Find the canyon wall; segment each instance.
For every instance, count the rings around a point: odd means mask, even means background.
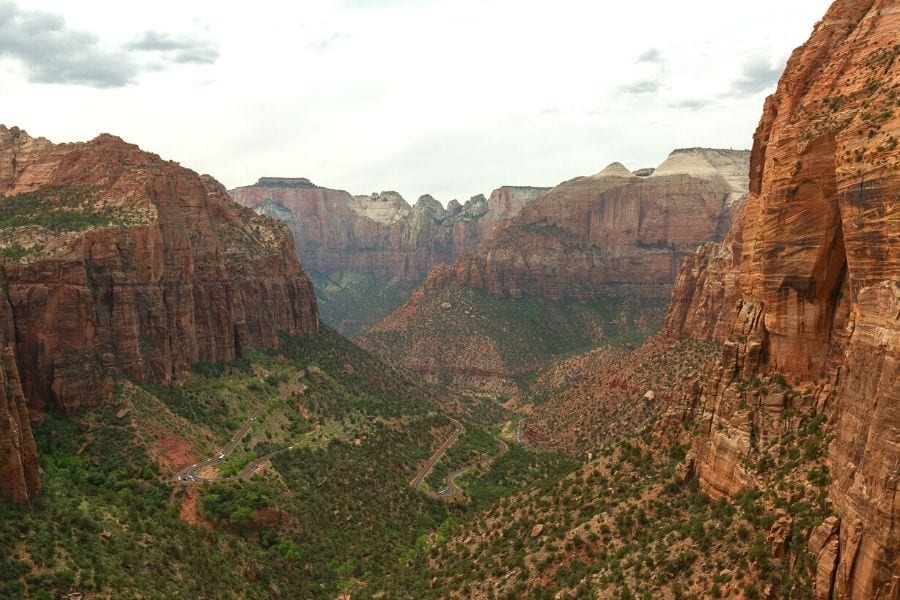
[[[802,410],[827,415],[831,440],[827,457],[832,479],[829,498],[839,519],[825,523],[810,536],[810,549],[817,558],[816,598],[900,598],[900,496],[898,489],[900,402],[900,159],[900,8],[893,0],[837,0],[815,28],[809,41],[792,54],[775,94],[767,99],[753,143],[749,200],[725,244],[707,245],[686,261],[676,281],[666,334],[723,340],[726,348],[718,381],[702,398],[700,431],[692,452],[702,488],[714,497],[732,494],[754,481],[744,465],[764,453],[765,442],[786,422],[766,414]],[[745,390],[761,377],[781,378],[796,394],[763,389],[748,395]]]
[[[312,285],[300,267],[291,237],[282,225],[234,204],[220,183],[105,134],[89,142],[57,145],[31,137],[17,128],[0,127],[0,279],[2,283],[0,325],[10,351],[3,363],[6,386],[1,421],[26,399],[29,408],[40,411],[53,408],[67,412],[102,401],[112,393],[114,373],[165,384],[185,379],[194,363],[226,361],[246,354],[252,348],[276,347],[279,332],[302,334],[318,331],[318,313]],[[27,472],[9,492],[8,467],[3,467],[4,495],[21,498],[20,489],[34,489]],[[18,428],[0,424],[4,432],[27,432],[27,421],[19,408]],[[33,461],[32,443],[24,445],[27,464]],[[0,456],[14,445],[0,448]]]
[[[476,251],[459,258],[450,270],[452,280],[460,285],[483,290],[496,297],[540,296],[550,300],[587,299],[615,295],[667,298],[682,257],[704,242],[720,239],[730,224],[736,207],[740,206],[747,186],[748,152],[693,148],[675,151],[650,177],[637,177],[615,163],[595,176],[574,178],[550,190],[540,201],[528,205]],[[733,170],[743,170],[743,178],[724,179],[710,158],[725,158],[729,168],[723,170],[730,176]]]
[[[364,196],[352,196],[344,191],[319,187],[302,178],[262,178],[254,185],[237,188],[229,192],[236,202],[266,215],[282,219],[292,231],[301,261],[308,270],[328,273],[344,269],[352,269],[372,274],[384,279],[399,278],[418,283],[435,264],[453,261],[459,253],[472,250],[490,234],[496,224],[515,214],[526,204],[540,196],[547,188],[507,187],[496,189],[488,199],[476,195],[463,206],[453,200],[446,209],[431,196],[424,195],[411,207],[395,192],[385,192]]]
[[[445,208],[431,196],[424,195],[411,207],[397,192],[383,192],[365,196],[319,187],[302,178],[261,178],[256,184],[229,191],[235,201],[258,212],[284,221],[292,231],[301,261],[314,280],[323,318],[348,336],[377,321],[404,302],[433,266],[454,261],[461,253],[474,250],[495,228],[545,192],[546,188],[505,186],[496,190],[487,198],[478,194],[463,205],[453,200]]]
[[[703,243],[723,238],[748,191],[749,151],[691,148],[674,151],[658,170],[645,177],[638,177],[616,162],[596,174],[565,181],[503,223],[475,251],[461,255],[453,264],[436,266],[410,300],[358,337],[358,341],[369,349],[438,380],[502,394],[513,393],[517,388],[515,380],[547,365],[554,358],[601,344],[633,344],[658,326],[681,260]]]

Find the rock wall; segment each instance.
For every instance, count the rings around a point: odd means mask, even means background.
[[[732,188],[724,183],[685,174],[644,177],[601,174],[577,178],[559,185],[537,202],[529,205],[473,253],[463,256],[452,266],[453,280],[460,285],[484,290],[497,298],[539,296],[552,300],[588,299],[612,295],[643,295],[666,298],[682,257],[704,242],[721,238],[722,220],[731,222]]]
[[[25,502],[40,490],[39,469],[35,443],[31,432],[26,402],[20,381],[15,354],[15,333],[11,316],[11,308],[5,297],[0,297],[0,498],[7,498],[17,502]]]
[[[352,196],[344,191],[292,183],[300,180],[263,178],[255,185],[237,188],[229,192],[235,201],[266,215],[282,219],[293,232],[298,253],[304,266],[312,271],[327,273],[348,269],[373,275],[382,280],[401,279],[408,283],[419,283],[434,265],[453,261],[460,253],[472,250],[488,237],[497,224],[509,218],[547,190],[542,188],[508,186],[495,190],[489,198],[475,196],[463,206],[452,200],[447,209],[430,196],[423,196],[411,207],[395,191],[366,196]]]
[[[282,225],[233,204],[222,185],[106,134],[86,143],[57,145],[31,138],[19,129],[0,127],[0,202],[24,215],[20,224],[5,222],[0,229],[0,299],[8,308],[1,314],[3,331],[14,332],[14,360],[5,361],[6,405],[21,406],[16,371],[30,409],[56,408],[68,412],[104,400],[112,391],[112,373],[121,372],[138,379],[167,383],[184,379],[193,363],[231,360],[256,347],[276,347],[280,331],[298,334],[318,331],[318,314],[312,286],[298,262],[291,237]],[[27,432],[27,420],[21,419],[10,431]],[[20,491],[7,494],[22,499]]]
[[[436,266],[407,302],[356,338],[362,345],[387,358],[456,385],[507,395],[517,389],[516,378],[523,378],[565,354],[630,337],[634,341],[657,327],[682,257],[694,251],[700,243],[721,239],[748,189],[749,151],[692,149],[673,152],[685,156],[676,162],[688,172],[638,178],[616,162],[592,176],[579,177],[560,184],[507,220],[476,251],[462,255],[453,264]],[[744,162],[744,180],[727,179],[717,168],[727,174]],[[565,339],[550,340],[558,331],[566,331]],[[521,316],[531,315],[526,327]],[[546,330],[552,321],[554,332]]]
[[[900,42],[900,10],[893,0],[837,0],[815,28],[809,41],[792,54],[775,94],[767,99],[752,151],[750,195],[745,211],[726,244],[705,247],[686,261],[677,280],[665,332],[726,341],[720,380],[704,398],[700,431],[693,449],[701,486],[713,496],[727,495],[752,482],[742,466],[778,424],[764,414],[805,408],[828,415],[832,436],[828,459],[833,479],[829,495],[839,519],[815,531],[809,547],[818,556],[816,598],[900,598],[900,498],[897,473],[900,457],[897,428],[900,421],[900,267],[900,148]],[[804,390],[796,399],[757,393],[757,405],[741,403],[740,385],[768,373],[783,376],[794,389]]]

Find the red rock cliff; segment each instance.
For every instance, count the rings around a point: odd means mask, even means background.
[[[284,221],[292,229],[301,261],[309,270],[327,273],[349,269],[373,275],[382,280],[397,278],[417,284],[434,265],[453,261],[461,253],[471,251],[490,235],[496,225],[519,212],[523,206],[540,196],[547,188],[504,187],[494,191],[489,199],[477,195],[463,206],[453,201],[447,209],[429,196],[422,196],[412,208],[397,193],[389,192],[367,196],[351,196],[348,192],[318,187],[304,179],[262,178],[257,184],[230,190],[231,195],[238,203]]]
[[[730,222],[734,190],[724,182],[685,174],[662,174],[649,177],[606,175],[607,170],[593,177],[581,177],[562,183],[510,220],[474,253],[459,258],[452,268],[454,281],[464,286],[484,290],[496,297],[540,296],[552,300],[571,298],[588,299],[611,295],[666,297],[682,257],[704,242],[721,238],[722,221]]]
[[[900,495],[898,489],[900,406],[900,159],[900,7],[895,0],[837,0],[815,28],[809,41],[792,54],[775,94],[767,99],[752,151],[750,197],[742,217],[725,245],[709,246],[687,260],[676,283],[666,331],[673,336],[713,337],[726,342],[721,381],[704,402],[701,433],[693,446],[702,487],[715,497],[732,493],[751,482],[741,463],[758,451],[773,426],[760,414],[772,398],[762,397],[741,408],[735,381],[767,373],[781,373],[797,388],[811,389],[815,411],[827,413],[834,438],[828,450],[833,481],[829,495],[840,522],[814,534],[809,546],[818,556],[816,598],[900,598]]]
[[[0,331],[15,332],[14,360],[4,362],[8,405],[20,401],[14,373],[18,372],[28,406],[41,410],[52,407],[68,412],[103,400],[112,391],[112,373],[121,372],[135,378],[165,383],[184,379],[193,363],[235,359],[254,347],[277,346],[279,330],[296,334],[318,331],[318,313],[311,284],[299,265],[292,240],[283,226],[235,205],[219,183],[106,134],[86,143],[56,145],[0,125],[0,200],[3,212],[16,218],[0,219],[0,301],[9,308],[0,311]],[[27,419],[19,419],[19,431],[27,430]],[[4,483],[10,468],[1,466]],[[32,488],[26,469],[26,488]]]

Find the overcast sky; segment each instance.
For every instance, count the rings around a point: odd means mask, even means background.
[[[490,191],[503,184],[552,185],[577,175],[591,174],[616,159],[632,169],[658,165],[673,148],[691,146],[749,148],[765,95],[773,90],[791,49],[804,42],[831,2],[824,0],[760,0],[737,2],[717,0],[569,1],[413,0],[255,1],[159,0],[138,3],[91,0],[0,0],[0,122],[58,142],[86,140],[107,131],[198,171],[210,173],[229,187],[252,183],[260,176],[304,176],[321,185],[362,193],[394,189],[411,201],[428,192],[443,202]]]

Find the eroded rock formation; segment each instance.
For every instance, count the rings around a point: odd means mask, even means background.
[[[184,379],[193,363],[231,360],[256,347],[274,347],[280,331],[298,334],[318,331],[317,309],[311,283],[299,266],[292,239],[282,225],[235,205],[219,183],[106,134],[86,143],[55,145],[43,139],[33,139],[20,129],[0,127],[0,203],[7,218],[0,221],[0,300],[9,308],[0,311],[0,329],[15,341],[10,360],[3,361],[6,395],[0,406],[22,406],[16,373],[30,408],[44,410],[51,407],[67,412],[104,400],[112,391],[112,373],[121,372],[138,379],[167,383]],[[27,421],[20,409],[18,426],[7,430],[27,432]],[[25,469],[25,489],[34,489]]]
[[[404,302],[433,266],[453,261],[462,253],[474,250],[495,228],[545,192],[547,188],[505,186],[496,190],[487,198],[479,194],[462,205],[454,200],[445,208],[431,196],[425,194],[411,207],[397,192],[385,192],[364,196],[352,196],[347,192],[318,187],[303,179],[261,178],[257,184],[230,190],[237,202],[258,212],[284,221],[292,231],[301,261],[314,280],[323,317],[348,336],[377,321]]]
[[[240,204],[285,221],[293,233],[301,261],[308,270],[326,273],[349,269],[372,274],[383,279],[399,278],[418,283],[435,264],[453,261],[460,253],[472,250],[490,234],[496,224],[514,215],[526,204],[540,196],[547,188],[505,187],[495,190],[489,199],[477,195],[464,205],[453,203],[446,209],[431,196],[424,195],[411,207],[395,192],[385,192],[364,196],[352,196],[344,191],[327,189],[310,184],[301,186],[292,182],[301,180],[263,178],[257,184],[231,190],[230,194]]]
[[[409,301],[360,336],[360,342],[372,350],[431,375],[450,374],[454,384],[508,394],[515,390],[514,379],[545,366],[551,352],[582,350],[628,332],[647,332],[657,325],[681,259],[706,241],[722,239],[748,190],[749,151],[690,149],[674,151],[660,173],[638,178],[617,162],[594,175],[575,178],[554,188],[507,221],[475,251],[461,256],[452,264],[435,267]],[[533,336],[546,338],[550,321],[556,329],[577,326],[566,342],[547,344]],[[533,322],[526,330],[513,324],[523,312],[533,313]],[[744,180],[733,176],[743,163]],[[515,304],[512,300],[525,300],[528,306]],[[530,346],[540,352],[522,352]]]
[[[743,181],[728,182],[719,174],[702,178],[693,175],[696,164],[709,165],[701,153],[723,153],[733,159],[729,166],[748,158],[748,153],[738,151],[695,150],[673,152],[672,157],[690,151],[698,155],[698,160],[682,164],[686,169],[680,173],[659,169],[647,178],[635,177],[616,162],[594,176],[574,178],[555,187],[537,202],[527,206],[475,252],[460,258],[452,267],[452,279],[460,285],[484,290],[496,297],[540,296],[552,300],[568,298],[585,299],[614,295],[632,295],[665,298],[676,275],[681,258],[703,242],[720,239],[730,223],[734,207],[739,205],[746,188],[746,166]]]
[[[671,334],[723,340],[726,346],[719,383],[704,397],[701,432],[693,447],[701,486],[713,496],[732,494],[752,481],[743,465],[763,450],[763,441],[784,424],[764,413],[806,409],[828,415],[832,436],[828,456],[833,480],[829,495],[838,518],[809,540],[818,560],[815,596],[825,598],[897,598],[900,593],[900,496],[898,492],[900,401],[900,151],[900,42],[900,10],[893,0],[837,0],[815,28],[809,41],[792,54],[775,94],[767,99],[752,151],[750,197],[742,217],[725,245],[706,247],[687,260],[676,283],[666,331]],[[763,390],[747,395],[746,386],[765,374],[777,374],[802,393],[790,397]]]

